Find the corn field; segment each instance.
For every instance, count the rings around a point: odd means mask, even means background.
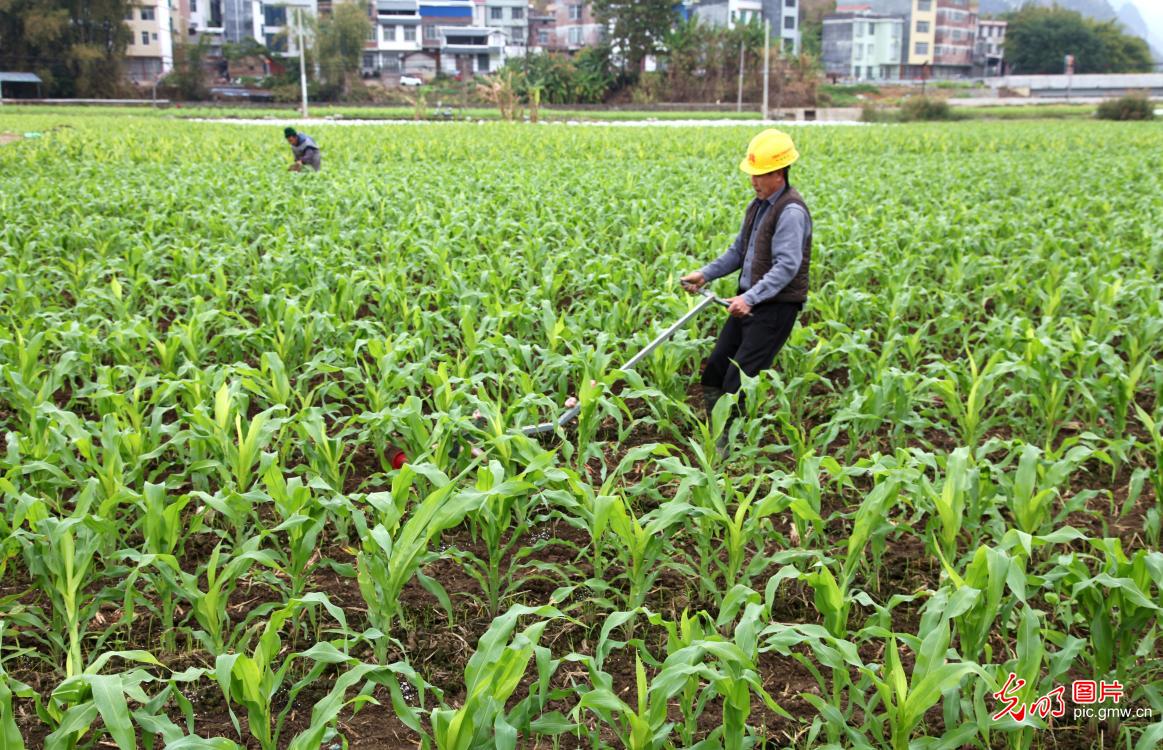
[[[193,750],[363,748],[881,749],[1155,748],[1163,745],[1163,222],[1163,130],[1146,123],[997,123],[791,129],[803,157],[790,176],[813,210],[816,244],[811,297],[775,368],[745,382],[742,415],[731,421],[729,398],[704,416],[697,376],[723,318],[714,306],[630,372],[619,365],[695,304],[677,280],[719,254],[736,232],[751,190],[735,168],[755,128],[593,128],[491,124],[305,128],[324,150],[323,172],[291,174],[282,129],[3,107],[0,131],[45,133],[0,147],[0,748]],[[571,396],[582,405],[577,424],[534,440],[517,428],[555,418]],[[1121,685],[1121,700],[1087,701],[1070,688],[1088,680]],[[1008,695],[1031,710],[1000,716]],[[1046,713],[1057,688],[1064,716]]]

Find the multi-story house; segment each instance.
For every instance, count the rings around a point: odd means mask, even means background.
[[[903,42],[906,19],[901,16],[889,16],[866,12],[848,12],[827,15],[823,20],[822,54],[825,71],[830,77],[868,81],[891,79],[898,77],[903,54]]]
[[[913,0],[911,16],[909,45],[905,77],[955,78],[970,75],[976,38],[978,0]]]
[[[699,0],[693,4],[693,16],[706,23],[733,28],[738,25],[745,25],[753,21],[762,23],[764,0]]]
[[[418,0],[374,0],[375,17],[371,37],[365,46],[363,69],[365,73],[399,76],[407,72],[407,61],[409,57],[421,52],[423,45],[422,17]],[[434,63],[422,66],[435,70]]]
[[[979,19],[977,24],[976,41],[974,53],[974,75],[979,75],[984,77],[1005,75],[1004,44],[1007,22],[999,20],[991,20]]]
[[[523,55],[528,40],[529,30],[528,18],[529,10],[528,0],[486,0],[478,6],[479,17],[476,23],[480,26],[499,29],[504,35],[508,55]]]
[[[506,36],[500,29],[483,26],[446,26],[439,28],[444,40],[440,51],[439,62],[440,70],[446,74],[458,76],[463,79],[468,79],[475,75],[486,75],[497,70],[505,63]]]
[[[697,0],[690,5],[691,15],[707,23],[733,28],[739,24],[768,21],[773,39],[786,53],[798,53],[801,47],[799,8],[799,0]]]
[[[136,83],[154,83],[173,68],[173,15],[169,0],[154,0],[151,5],[146,3],[129,6],[126,12],[125,23],[131,35],[126,51],[128,77]]]
[[[178,19],[175,24],[174,44],[176,48],[182,44],[197,44],[204,38],[209,45],[209,55],[214,56],[220,55],[224,32],[223,9],[223,0],[178,0],[177,5]]]
[[[575,52],[585,47],[595,46],[602,41],[603,27],[594,15],[590,3],[579,0],[561,0],[552,6],[556,19],[551,46],[556,51]]]
[[[529,52],[546,52],[551,51],[556,30],[556,15],[551,6],[541,11],[531,4],[528,13],[528,38],[527,45]]]
[[[937,10],[933,65],[935,75],[940,78],[957,77],[967,77],[971,72],[977,33],[978,0],[937,0]]]
[[[779,37],[784,53],[798,54],[801,50],[800,11],[800,0],[763,0],[763,17],[771,22],[771,35]]]

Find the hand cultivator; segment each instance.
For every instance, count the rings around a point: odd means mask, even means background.
[[[689,321],[712,304],[717,304],[725,308],[730,304],[703,287],[696,292],[704,297],[698,304],[665,330],[632,357],[619,369],[624,370],[631,370],[657,348],[668,340]],[[567,410],[554,420],[520,428],[519,432],[530,436],[555,430],[559,427],[563,427],[575,419],[582,409],[576,398],[570,397],[565,403]]]
[[[630,370],[668,340],[692,319],[711,305],[718,305],[727,309],[729,303],[706,289],[690,290],[704,297],[698,304],[657,336],[618,369]],[[518,432],[530,436],[553,432],[560,427],[564,427],[577,418],[581,410],[581,406],[576,397],[569,397],[564,404],[566,410],[555,419],[534,425],[515,428]],[[484,427],[485,420],[477,413],[473,418],[478,427]],[[459,455],[459,445],[452,448],[452,457]],[[472,447],[471,450],[475,456],[480,453],[480,448]]]

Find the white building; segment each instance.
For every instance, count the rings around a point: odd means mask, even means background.
[[[444,40],[440,53],[440,68],[443,73],[450,75],[459,75],[466,80],[476,75],[487,75],[498,70],[505,62],[506,36],[500,29],[483,26],[441,26],[440,31]]]
[[[375,0],[376,18],[372,33],[373,38],[364,55],[364,72],[371,71],[391,74],[402,74],[406,71],[408,57],[423,50],[423,33],[419,2],[415,0]]]
[[[705,22],[730,28],[755,21],[760,22],[769,21],[773,40],[778,39],[781,49],[787,54],[798,54],[801,48],[800,17],[800,0],[692,0],[689,7],[692,15]]]
[[[778,36],[781,41],[782,48],[785,53],[797,54],[801,51],[800,10],[800,0],[764,0],[764,17],[770,21],[773,38]]]
[[[480,26],[500,29],[504,35],[507,54],[519,56],[524,54],[528,39],[528,21],[529,7],[528,0],[486,0],[478,8],[479,17],[476,22]]]

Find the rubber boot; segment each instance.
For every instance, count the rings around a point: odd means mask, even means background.
[[[702,388],[706,419],[710,421],[714,407],[718,400],[722,397],[723,393],[722,389],[704,385]]]

